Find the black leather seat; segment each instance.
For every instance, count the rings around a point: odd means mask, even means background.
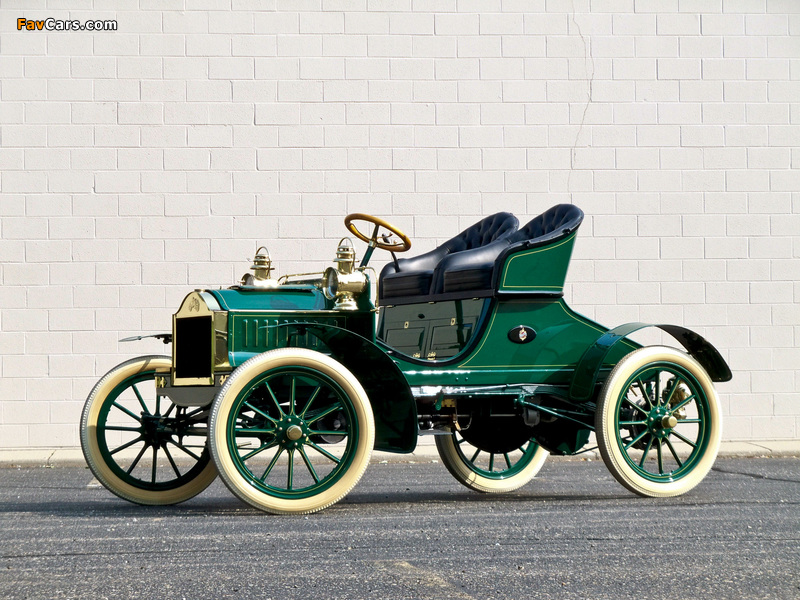
[[[384,267],[380,275],[380,299],[396,297],[423,296],[441,292],[442,283],[435,281],[435,272],[439,271],[437,267],[443,259],[456,256],[465,252],[473,252],[493,243],[506,238],[517,231],[518,219],[510,213],[500,212],[485,218],[431,251],[409,259],[398,259],[399,272],[393,261]]]
[[[526,225],[510,235],[482,247],[448,256],[442,259],[434,272],[432,289],[433,293],[447,293],[489,289],[493,288],[495,272],[502,268],[502,264],[508,252],[513,252],[517,247],[525,249],[548,244],[568,236],[581,224],[584,214],[578,207],[570,204],[561,204],[553,207],[531,220]]]

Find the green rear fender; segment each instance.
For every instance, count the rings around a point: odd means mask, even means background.
[[[715,382],[731,381],[732,375],[729,367],[717,349],[700,335],[684,327],[673,325],[634,322],[618,326],[602,335],[585,351],[574,372],[569,391],[570,399],[579,403],[591,400],[595,395],[601,370],[611,357],[611,353],[616,344],[638,330],[650,327],[656,327],[668,333],[681,343],[689,354],[696,359]]]
[[[375,449],[388,452],[411,453],[416,447],[418,432],[416,405],[408,383],[397,365],[371,341],[357,334],[342,328],[316,323],[293,323],[278,325],[296,330],[297,336],[290,335],[288,339],[303,339],[307,333],[322,341],[331,352],[331,356],[355,375],[367,393],[373,412],[376,426]]]

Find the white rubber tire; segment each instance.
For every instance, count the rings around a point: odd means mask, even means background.
[[[611,372],[600,393],[596,415],[596,431],[600,453],[609,471],[626,488],[639,495],[649,497],[670,497],[684,494],[699,484],[713,467],[720,445],[722,432],[720,404],[711,379],[701,365],[689,355],[674,348],[661,346],[648,346],[632,352],[624,357]],[[625,386],[632,376],[642,368],[659,363],[673,364],[689,372],[696,381],[706,398],[707,406],[706,423],[708,430],[704,437],[702,454],[694,457],[691,470],[670,481],[654,481],[644,476],[631,464],[619,442],[615,422],[621,394],[626,392]]]
[[[373,412],[366,392],[353,374],[337,361],[321,353],[301,348],[282,348],[266,352],[250,359],[235,369],[218,394],[213,404],[210,419],[210,443],[212,457],[225,484],[237,497],[254,507],[272,514],[306,514],[321,510],[341,500],[358,482],[368,466],[374,443],[375,430]],[[315,370],[334,381],[348,397],[356,416],[358,431],[358,440],[352,452],[352,459],[346,472],[339,475],[334,483],[315,495],[302,498],[280,498],[258,489],[236,466],[229,450],[227,425],[236,400],[254,378],[268,371],[284,367],[302,367]]]
[[[114,472],[101,451],[98,439],[98,421],[104,404],[111,393],[126,380],[146,371],[170,372],[171,358],[164,356],[143,356],[122,363],[111,370],[98,381],[88,397],[83,410],[80,426],[80,436],[83,453],[89,467],[96,478],[110,491],[120,497],[134,503],[146,505],[169,505],[179,503],[194,497],[208,487],[216,479],[217,471],[213,461],[209,460],[207,464],[197,476],[184,484],[172,489],[162,490],[149,490],[140,488],[124,481]]]
[[[545,449],[539,446],[521,469],[508,476],[494,478],[481,474],[471,467],[458,449],[453,435],[440,435],[435,438],[438,453],[444,465],[454,478],[466,487],[475,491],[486,493],[504,493],[516,490],[530,482],[541,469],[549,454]]]

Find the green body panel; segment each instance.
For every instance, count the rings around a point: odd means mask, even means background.
[[[260,289],[235,288],[215,290],[208,290],[219,303],[221,308],[228,311],[245,311],[249,310],[258,311],[275,310],[280,311],[321,310],[332,308],[332,302],[326,299],[322,292],[316,287],[312,285],[283,285],[273,289],[268,288]]]
[[[498,282],[498,292],[562,292],[576,236],[576,232],[562,240],[538,247],[517,251],[507,257]]]
[[[545,299],[495,300],[492,308],[477,327],[479,332],[460,354],[446,361],[421,361],[395,353],[393,357],[411,386],[434,385],[496,385],[529,383],[568,386],[576,367],[584,353],[607,329],[571,310],[561,298]],[[534,330],[536,336],[525,343],[517,343],[509,339],[509,331],[522,324]],[[606,369],[611,366],[637,346],[625,340],[606,357]]]
[[[301,286],[283,286],[273,289],[251,290],[231,289],[210,291],[228,315],[228,357],[231,368],[235,368],[254,356],[275,348],[292,347],[310,349],[331,355],[357,376],[369,397],[374,411],[376,431],[375,449],[393,452],[412,452],[416,446],[418,431],[414,401],[401,373],[387,355],[375,346],[375,313],[367,295],[365,309],[353,311],[333,311],[333,304],[314,285]]]
[[[370,311],[332,311],[333,303],[325,298],[321,291],[312,285],[283,286],[274,289],[254,290],[230,289],[209,291],[228,314],[228,355],[230,366],[234,369],[250,358],[271,349],[286,347],[300,347],[323,352],[329,352],[326,345],[317,337],[303,330],[282,327],[287,324],[314,323],[349,329],[374,341],[374,313]]]

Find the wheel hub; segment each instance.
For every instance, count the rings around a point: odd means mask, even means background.
[[[679,421],[670,411],[668,407],[664,406],[657,406],[651,410],[647,420],[647,425],[650,433],[658,439],[662,439],[668,436]]]
[[[165,437],[175,434],[174,419],[168,418],[158,415],[146,414],[142,414],[141,419],[142,431],[144,439],[152,444],[157,444]]]
[[[308,427],[302,418],[293,415],[289,415],[281,419],[278,424],[278,436],[280,444],[286,450],[295,449],[304,443],[308,438]]]

